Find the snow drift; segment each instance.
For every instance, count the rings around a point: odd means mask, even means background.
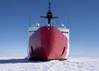
[[[99,58],[82,58],[79,57],[75,58],[70,58],[67,60],[61,61],[57,60],[47,61],[33,61],[31,62],[26,59],[19,58],[21,59],[15,58],[0,58],[0,71],[99,71]]]

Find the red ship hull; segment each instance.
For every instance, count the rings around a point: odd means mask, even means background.
[[[44,26],[42,27],[41,27],[30,36],[29,41],[29,59],[42,59],[46,60],[57,59],[65,59],[65,57],[67,53],[68,44],[67,43],[68,41],[66,36],[64,36],[62,32],[59,31],[61,30],[59,30],[53,26]]]

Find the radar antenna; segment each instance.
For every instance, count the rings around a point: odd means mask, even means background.
[[[48,25],[51,25],[51,20],[59,17],[55,16],[53,16],[53,14],[51,10],[51,4],[50,0],[49,0],[49,4],[48,11],[46,15],[47,16],[41,16],[41,18],[45,18],[48,19]]]

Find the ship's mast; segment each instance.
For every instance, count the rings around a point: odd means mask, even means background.
[[[53,14],[51,10],[51,4],[50,0],[49,0],[49,4],[48,11],[46,15],[47,16],[41,16],[41,18],[45,18],[48,19],[48,25],[51,25],[51,20],[59,17],[53,16]]]

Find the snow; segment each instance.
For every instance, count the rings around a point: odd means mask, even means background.
[[[57,60],[47,61],[33,61],[31,62],[26,59],[22,58],[0,58],[0,71],[99,71],[99,58],[92,58],[78,57],[72,57],[67,60],[61,61]]]

